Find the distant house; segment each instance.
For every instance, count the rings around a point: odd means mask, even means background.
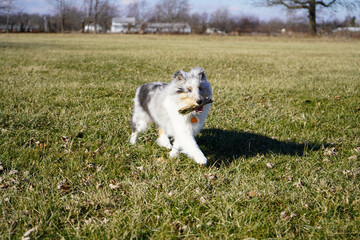
[[[38,25],[27,25],[19,24],[21,25],[16,24],[13,24],[9,25],[0,25],[0,32],[7,32],[7,28],[9,31],[10,32],[16,33],[19,32],[23,32],[36,33],[40,32],[40,26]]]
[[[6,26],[8,25],[0,25],[0,32],[6,32],[8,27]]]
[[[334,28],[333,33],[351,32],[349,33],[359,33],[360,31],[360,27],[340,27],[335,29]]]
[[[187,23],[149,23],[145,26],[144,31],[144,33],[178,33],[187,34],[191,33],[191,26]]]
[[[92,24],[86,24],[84,27],[84,32],[94,32],[95,30],[94,23],[90,23]],[[96,30],[97,32],[101,32],[102,31],[102,27],[98,24],[96,26]]]
[[[136,25],[136,21],[134,17],[131,17],[127,18],[114,18],[112,19],[111,32],[114,33],[136,33],[140,31],[140,26],[138,25]]]
[[[207,34],[217,34],[222,35],[226,34],[225,31],[222,31],[215,28],[207,28],[205,32]]]
[[[110,33],[178,33],[187,34],[191,33],[191,28],[189,24],[185,23],[147,23],[142,25],[136,22],[135,18],[131,17],[127,18],[113,18],[112,21],[111,29]]]

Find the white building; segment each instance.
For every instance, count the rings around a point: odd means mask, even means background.
[[[147,23],[142,25],[138,23],[136,23],[136,21],[134,17],[131,17],[127,18],[113,18],[112,21],[111,29],[110,33],[167,33],[178,33],[187,34],[191,33],[191,27],[189,24],[185,23]]]
[[[139,26],[136,26],[136,22],[134,17],[131,17],[127,18],[114,18],[112,19],[111,32],[114,33],[134,33],[139,32],[140,28]]]
[[[94,24],[92,23],[90,24],[88,24],[84,26],[84,32],[94,32],[95,30]],[[101,32],[102,31],[102,27],[98,24],[96,26],[96,30],[97,32]]]
[[[215,34],[224,35],[227,34],[223,31],[219,30],[215,28],[207,28],[205,33],[208,34]]]
[[[191,27],[189,24],[185,23],[148,23],[144,30],[145,33],[178,33],[187,34],[191,33]]]
[[[344,32],[350,32],[355,33],[360,32],[360,27],[340,27],[338,28],[334,30],[333,29],[333,33]]]

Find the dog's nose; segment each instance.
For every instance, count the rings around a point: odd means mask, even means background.
[[[201,105],[203,102],[203,100],[198,100],[195,102],[199,105]]]

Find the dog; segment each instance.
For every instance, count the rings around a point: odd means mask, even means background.
[[[169,156],[173,158],[178,156],[179,152],[184,153],[198,163],[205,165],[207,164],[207,159],[195,141],[195,137],[201,130],[208,115],[211,106],[212,98],[212,89],[204,70],[201,67],[191,68],[190,72],[178,71],[173,74],[173,79],[170,83],[158,82],[148,83],[140,86],[136,91],[133,112],[131,120],[132,131],[130,143],[134,145],[140,132],[145,131],[150,123],[155,123],[158,128],[159,136],[156,142],[159,146],[171,149]],[[179,109],[186,109],[188,106],[193,106],[187,114],[181,114]],[[169,138],[174,140],[172,145]]]

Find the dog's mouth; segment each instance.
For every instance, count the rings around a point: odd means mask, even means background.
[[[200,107],[196,109],[196,113],[200,113],[199,114],[203,112],[203,106],[200,106]]]
[[[206,98],[200,105],[190,104],[178,110],[178,111],[181,115],[185,115],[195,111],[195,113],[199,114],[203,113],[203,107],[208,104],[212,103],[213,101],[212,99]]]
[[[203,112],[203,108],[204,106],[213,102],[213,100],[209,98],[205,98],[205,99],[202,103],[201,105],[200,105],[195,109],[196,113],[201,114]]]

